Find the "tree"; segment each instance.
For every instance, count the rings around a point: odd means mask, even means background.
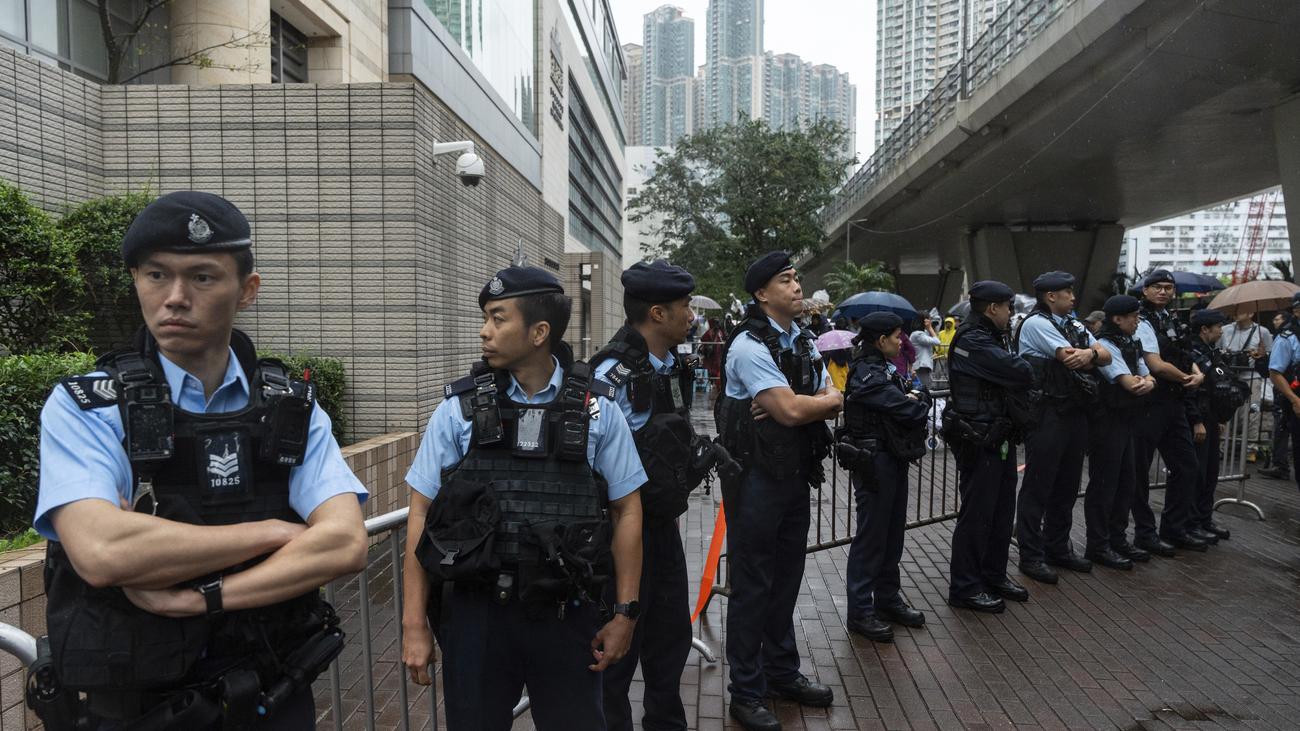
[[[1285,259],[1279,259],[1270,262],[1271,266],[1279,271],[1283,280],[1294,283],[1294,279],[1290,261]]]
[[[682,138],[672,150],[659,150],[653,174],[629,204],[630,222],[646,224],[645,232],[655,239],[643,249],[652,258],[663,257],[691,271],[697,281],[697,291],[718,299],[737,289],[748,263],[769,250],[784,249],[797,256],[820,245],[824,234],[818,214],[844,180],[853,162],[843,151],[849,136],[840,124],[822,119],[801,130],[775,131],[763,120],[747,121],[715,128]]]
[[[143,322],[132,279],[121,258],[121,244],[127,229],[136,216],[155,197],[150,191],[93,199],[68,210],[57,225],[75,252],[78,266],[85,283],[77,306],[91,317],[90,344],[98,350],[105,351],[124,345]]]
[[[171,53],[164,54],[164,60],[141,69],[123,78],[123,66],[132,54],[143,58],[150,50],[141,39],[168,31],[168,27],[150,20],[157,11],[170,4],[171,0],[148,0],[138,7],[136,14],[119,27],[110,8],[113,0],[96,0],[102,36],[107,50],[108,70],[107,84],[124,84],[159,69],[175,66],[194,66],[200,68],[220,67],[234,69],[243,67],[221,66],[215,63],[210,53],[221,48],[252,48],[268,44],[270,39],[265,35],[265,28],[252,30],[242,34],[232,32],[231,39],[175,55]]]
[[[64,349],[83,341],[85,314],[79,310],[79,296],[83,283],[72,247],[46,214],[34,206],[18,188],[0,180],[0,349],[12,354]]]
[[[893,291],[895,287],[895,280],[892,274],[887,271],[883,262],[870,261],[860,265],[850,262],[840,262],[824,277],[824,283],[833,302],[839,302],[856,293],[867,291]]]

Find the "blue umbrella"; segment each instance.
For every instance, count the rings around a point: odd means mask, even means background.
[[[1225,289],[1225,285],[1216,278],[1210,275],[1191,272],[1176,271],[1171,273],[1175,282],[1176,294],[1181,295],[1191,293],[1205,293]],[[1130,289],[1129,293],[1134,296],[1139,296],[1143,287],[1140,282]]]
[[[851,318],[861,318],[873,312],[883,311],[895,313],[906,321],[911,321],[922,318],[919,312],[904,298],[894,293],[879,291],[872,291],[856,294],[847,298],[840,303],[832,317],[844,316]]]

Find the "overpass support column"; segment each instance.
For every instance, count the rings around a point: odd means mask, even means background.
[[[987,226],[967,235],[963,264],[967,274],[968,283],[984,279],[997,279],[1022,292],[1031,293],[1033,278],[1047,270],[1063,270],[1074,274],[1079,283],[1076,289],[1080,309],[1097,309],[1107,296],[1123,242],[1124,227],[1114,224],[1095,224],[1091,226],[1055,227],[1035,230],[1032,225],[1013,229],[1001,226]]]
[[[1280,181],[1286,205],[1287,222],[1290,240],[1290,247],[1293,267],[1300,263],[1300,97],[1274,108],[1273,113],[1273,121]]]

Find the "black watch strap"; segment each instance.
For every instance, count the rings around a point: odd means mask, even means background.
[[[626,603],[616,603],[613,608],[614,614],[626,616],[629,620],[634,620],[638,619],[640,611],[640,606],[638,600],[634,600]]]
[[[204,597],[206,604],[206,617],[213,618],[220,616],[224,611],[222,593],[222,576],[195,588]]]

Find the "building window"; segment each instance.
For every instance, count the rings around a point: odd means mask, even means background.
[[[461,47],[526,128],[537,135],[536,111],[535,34],[536,12],[534,0],[424,0],[433,14]]]
[[[577,84],[570,77],[569,134],[569,233],[593,251],[605,251],[621,258],[622,243],[623,179],[621,170],[602,138],[586,101],[578,90]]]
[[[270,33],[271,73],[272,83],[304,83],[308,81],[307,36],[276,13],[271,11]]]
[[[95,0],[0,0],[0,43],[81,76],[100,82],[108,81],[110,61],[104,41],[98,6]],[[117,78],[138,83],[165,83],[171,79],[166,68],[170,55],[168,27],[168,9],[165,5],[150,12],[147,22],[123,54]],[[145,0],[121,0],[109,4],[112,25],[119,34],[130,27],[148,6]],[[136,78],[138,73],[159,67]]]

